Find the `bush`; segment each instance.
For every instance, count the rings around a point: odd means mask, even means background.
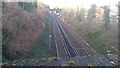
[[[47,11],[42,9],[38,11],[38,10],[35,9],[29,12],[26,12],[25,10],[18,6],[19,5],[15,2],[2,2],[4,3],[4,7],[2,13],[2,30],[3,34],[2,32],[3,37],[2,35],[3,43],[2,41],[3,45],[2,43],[3,51],[3,58],[5,58],[9,59],[9,58],[13,59],[22,58],[27,55],[28,52],[31,51],[32,47],[36,45],[33,44],[35,43],[41,38],[44,28],[44,23],[46,18],[44,14],[47,14]]]

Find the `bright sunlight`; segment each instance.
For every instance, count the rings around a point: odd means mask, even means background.
[[[37,0],[40,1],[46,4],[50,5],[50,8],[58,7],[62,8],[60,7],[65,7],[76,8],[77,6],[86,8],[90,8],[90,5],[94,3],[98,6],[110,5],[111,8],[115,8],[115,6],[119,0]]]

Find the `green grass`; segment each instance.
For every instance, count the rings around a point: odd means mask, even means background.
[[[40,59],[44,57],[44,58],[48,56],[48,54],[49,46],[48,48],[49,42],[49,30],[51,22],[50,23],[50,19],[49,16],[45,25],[45,29],[41,40],[37,42],[35,46],[32,50],[27,57],[28,58]]]
[[[92,47],[100,54],[105,55],[107,54],[107,50],[110,50],[111,51],[111,54],[115,54],[116,55],[117,54],[117,51],[116,51],[118,49],[118,42],[110,36],[107,32],[104,31],[103,32],[95,33],[95,34],[93,34],[84,30],[84,28],[80,27],[79,28],[76,28],[76,31],[79,35],[81,35],[82,37],[87,37],[90,41]],[[111,48],[114,47],[115,49]],[[116,49],[116,50],[115,50]]]

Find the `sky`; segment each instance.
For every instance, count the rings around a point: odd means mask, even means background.
[[[96,4],[98,6],[110,5],[111,8],[116,8],[116,6],[115,6],[118,2],[120,0],[37,0],[39,1],[45,3],[43,4],[47,4],[51,7],[49,8],[60,7],[58,8],[65,7],[76,8],[77,6],[85,8],[90,8],[91,3],[92,4]]]

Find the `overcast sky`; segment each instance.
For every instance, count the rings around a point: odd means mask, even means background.
[[[46,4],[50,5],[51,8],[56,7],[61,7],[59,8],[63,7],[67,7],[76,8],[78,6],[86,8],[90,8],[90,5],[94,3],[98,6],[110,5],[110,7],[115,8],[115,4],[117,4],[119,0],[37,0],[40,1]]]

